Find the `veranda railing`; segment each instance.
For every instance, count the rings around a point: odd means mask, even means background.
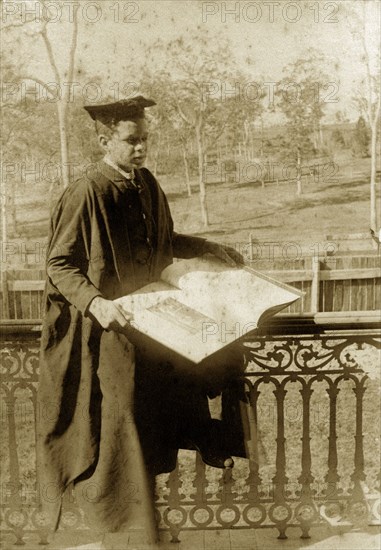
[[[380,519],[380,443],[379,439],[381,322],[379,312],[349,312],[345,314],[285,315],[276,317],[268,327],[241,344],[248,364],[244,380],[245,389],[240,405],[250,459],[237,459],[235,468],[224,473],[204,465],[193,451],[184,451],[180,456],[180,466],[169,475],[159,476],[157,486],[157,508],[161,528],[170,530],[174,541],[184,529],[246,529],[276,527],[280,538],[286,538],[289,526],[300,526],[301,537],[308,537],[311,527],[325,521],[340,524],[377,523]],[[38,380],[38,344],[40,328],[38,322],[9,321],[1,326],[2,451],[2,530],[15,535],[15,542],[21,543],[27,533],[33,533],[43,544],[48,539],[36,502],[34,426],[37,413],[36,391]],[[76,506],[69,492],[66,496],[62,521],[62,529],[85,529],[81,512]]]

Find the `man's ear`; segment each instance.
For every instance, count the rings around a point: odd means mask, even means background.
[[[105,151],[109,150],[107,146],[110,138],[103,134],[99,134],[98,137],[98,142],[101,148]]]

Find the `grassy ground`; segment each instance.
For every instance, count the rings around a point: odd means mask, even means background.
[[[199,234],[231,243],[248,242],[251,233],[259,240],[272,240],[276,241],[293,240],[311,241],[311,244],[333,233],[349,233],[369,231],[369,159],[360,159],[354,163],[340,168],[335,178],[317,183],[303,181],[303,192],[301,196],[296,196],[296,182],[265,183],[264,189],[259,182],[216,183],[208,185],[208,207],[210,218],[210,227],[205,230],[200,223],[199,194],[189,197],[176,191],[179,183],[164,177],[161,182],[169,198],[175,223],[181,231]]]
[[[297,197],[295,181],[267,183],[263,189],[259,181],[240,181],[207,183],[207,200],[210,223],[206,229],[201,222],[198,188],[195,180],[192,185],[193,195],[188,197],[182,177],[157,177],[168,196],[177,231],[199,235],[218,241],[238,246],[250,242],[250,235],[260,243],[271,242],[295,242],[300,244],[306,254],[310,254],[325,244],[327,235],[369,232],[369,181],[370,159],[357,159],[339,167],[335,177],[324,176],[317,183],[303,181],[303,194]],[[43,248],[47,238],[50,201],[46,185],[37,183],[31,187],[24,186],[18,192],[16,214],[17,224],[16,231],[10,223],[8,241],[16,241],[16,253],[7,255],[7,263],[15,267],[23,268],[26,262],[19,249],[23,242],[24,249],[35,251]],[[38,263],[34,254],[29,261],[33,264]],[[372,249],[370,238],[368,249]]]

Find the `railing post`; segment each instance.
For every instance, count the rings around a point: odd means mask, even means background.
[[[1,288],[3,299],[3,312],[2,317],[5,319],[10,319],[9,297],[8,292],[7,271],[5,270],[1,272]]]
[[[247,403],[240,401],[240,407],[243,431],[247,456],[249,460],[249,475],[247,479],[247,483],[249,487],[249,494],[254,503],[258,503],[260,501],[258,488],[261,482],[261,478],[259,474],[259,447],[258,424],[258,400],[260,393],[257,387],[257,382],[254,387],[247,379],[245,383],[249,385],[249,397]]]
[[[255,259],[253,253],[253,246],[256,242],[256,239],[254,239],[253,234],[254,233],[250,233],[249,250],[249,260],[252,261]]]
[[[318,256],[312,256],[312,272],[311,295],[311,313],[315,313],[319,312],[320,288],[320,261]]]
[[[351,476],[354,485],[352,491],[350,502],[350,511],[352,516],[350,519],[355,523],[363,522],[367,523],[370,511],[364,490],[366,478],[364,468],[363,427],[363,399],[366,388],[364,385],[366,378],[364,378],[360,381],[356,381],[355,387],[351,389],[356,394],[356,420],[355,441],[354,470]]]
[[[331,383],[328,389],[326,390],[329,396],[330,403],[329,416],[329,435],[328,439],[329,443],[328,454],[328,472],[325,478],[327,484],[326,501],[337,502],[339,497],[338,488],[337,486],[340,479],[338,472],[337,440],[337,425],[336,421],[337,411],[337,397],[340,390],[336,383]]]
[[[300,391],[303,401],[302,455],[302,464],[301,473],[298,479],[302,486],[300,499],[300,503],[295,512],[296,517],[298,517],[302,531],[301,539],[306,539],[310,538],[309,531],[317,515],[316,508],[313,499],[313,493],[311,487],[314,480],[311,470],[312,463],[311,458],[310,413],[311,398],[313,391],[310,384],[304,383]]]
[[[276,472],[273,478],[274,488],[274,502],[269,511],[269,517],[274,523],[279,532],[278,539],[287,539],[286,531],[288,522],[291,516],[291,509],[286,500],[286,487],[288,482],[288,478],[286,474],[285,423],[284,412],[284,404],[287,391],[283,384],[276,384],[276,388],[273,392],[276,398],[277,418],[276,453]]]

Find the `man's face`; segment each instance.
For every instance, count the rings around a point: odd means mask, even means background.
[[[143,165],[146,158],[147,150],[147,127],[145,119],[138,119],[135,121],[128,120],[119,122],[116,126],[112,135],[103,146],[106,151],[109,158],[122,169],[129,171],[134,168],[139,168]]]

